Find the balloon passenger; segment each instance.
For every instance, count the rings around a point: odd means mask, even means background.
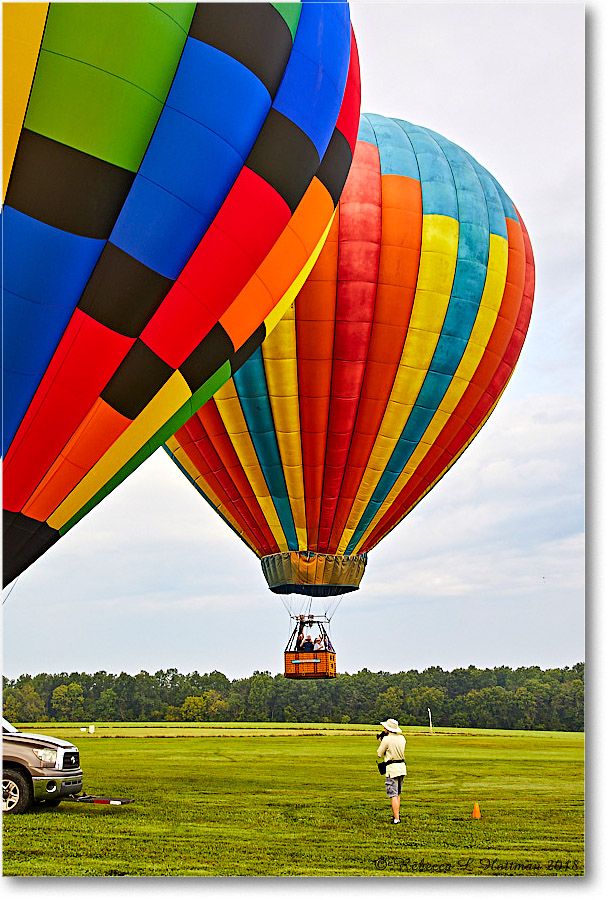
[[[300,652],[302,648],[302,644],[304,639],[303,630],[303,626],[301,623],[296,640],[295,647],[295,652]]]
[[[313,652],[315,648],[314,644],[310,635],[307,635],[300,648],[302,652]]]

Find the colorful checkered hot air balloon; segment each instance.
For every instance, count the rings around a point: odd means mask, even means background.
[[[182,425],[245,360],[277,322],[307,276],[325,238],[352,160],[359,115],[359,70],[347,3],[95,3],[5,4],[4,168],[8,181],[3,212],[4,262],[3,414],[4,492],[4,583],[12,581]]]
[[[354,161],[327,241],[305,285],[276,329],[216,395],[167,442],[167,449],[198,490],[259,557],[270,589],[276,593],[334,598],[358,588],[370,550],[413,509],[461,455],[489,417],[508,382],[525,339],[533,303],[534,267],[531,246],[521,217],[497,181],[465,151],[431,130],[377,115],[362,115]]]

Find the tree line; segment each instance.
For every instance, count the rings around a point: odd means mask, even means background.
[[[259,721],[287,722],[376,723],[391,716],[406,725],[428,725],[428,708],[435,726],[568,731],[584,731],[584,662],[571,667],[544,669],[536,666],[513,669],[503,666],[483,670],[473,666],[446,671],[439,667],[395,673],[364,670],[321,681],[298,681],[258,671],[246,678],[230,680],[221,672],[180,674],[177,669],[113,675],[105,672],[22,675],[14,680],[4,678],[3,714],[11,722],[164,721]]]

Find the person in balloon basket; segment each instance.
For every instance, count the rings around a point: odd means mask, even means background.
[[[314,646],[311,636],[307,635],[301,645],[299,649],[303,652],[313,652]]]
[[[392,824],[400,824],[400,798],[403,779],[407,772],[404,759],[406,740],[399,725],[397,720],[392,718],[380,723],[384,730],[376,736],[380,742],[377,751],[378,757],[382,758],[386,765],[385,776],[385,786],[387,797],[391,800],[392,816]]]

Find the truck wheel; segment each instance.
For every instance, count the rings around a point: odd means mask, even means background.
[[[11,769],[3,769],[3,790],[2,807],[4,813],[17,814],[26,812],[32,805],[33,799],[32,795],[33,793],[31,784],[21,772]]]

